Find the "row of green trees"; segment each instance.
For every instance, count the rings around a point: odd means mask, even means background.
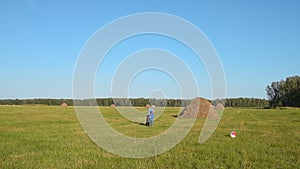
[[[117,106],[144,106],[148,104],[159,106],[174,107],[184,107],[189,104],[190,100],[174,99],[164,99],[146,98],[140,98],[128,99],[116,98],[118,99],[113,99],[113,103]],[[98,105],[102,105],[101,103],[101,99],[97,99]]]
[[[300,107],[300,77],[298,76],[290,76],[292,77],[288,77],[284,80],[272,82],[270,86],[269,84],[266,88],[266,90],[270,103],[270,105],[272,108],[284,106],[299,107]]]
[[[269,101],[265,99],[253,98],[245,98],[239,97],[241,98],[229,98],[225,99],[225,107],[249,107],[264,108],[269,107]]]
[[[189,104],[190,101],[188,100],[174,99],[162,99],[142,98],[129,98],[131,99],[123,98],[97,98],[96,101],[97,105],[102,106],[112,106],[110,105],[119,106],[135,106],[142,107],[147,105],[148,104],[165,107],[165,106],[170,107],[178,107],[183,106],[183,107]],[[75,105],[84,106],[89,106],[94,105],[95,101],[94,99],[87,99],[83,100],[77,100],[76,102],[77,104]]]
[[[98,98],[97,97],[96,102],[99,106],[109,106],[113,105],[118,106],[145,106],[146,104],[150,104],[160,106],[176,107],[185,106],[189,104],[189,100],[173,99],[160,99],[138,98],[133,98],[129,99],[121,98]],[[41,99],[4,99],[0,100],[0,105],[34,105],[38,104],[45,105],[51,105],[58,106],[62,104],[62,103],[66,103],[67,105],[72,106],[74,105],[74,100],[72,99],[43,99],[39,98]],[[85,99],[81,100],[76,100],[76,103],[81,106],[90,106],[94,104],[95,103],[95,99]]]
[[[100,106],[109,106],[113,105],[118,106],[140,106],[142,107],[148,104],[159,106],[174,107],[183,107],[187,106],[190,102],[190,100],[174,99],[169,99],[135,98],[128,99],[122,98],[97,98],[96,103]],[[58,106],[65,103],[70,106],[74,105],[73,99],[5,99],[0,101],[0,105],[33,105],[37,104],[48,105],[54,105]],[[264,99],[250,98],[230,98],[225,100],[225,106],[228,107],[268,107],[269,101]],[[75,101],[81,106],[90,106],[95,103],[95,99],[85,99]],[[217,100],[215,101],[210,101],[215,104],[221,100]],[[224,103],[224,100],[221,101]]]
[[[272,83],[266,87],[267,97],[268,95],[269,100],[256,98],[228,98],[221,100],[210,101],[214,105],[219,102],[225,103],[225,107],[256,107],[260,108],[265,107],[269,107],[273,108],[283,106],[300,107],[300,76],[292,76],[286,78],[286,80],[277,81]],[[178,107],[183,107],[189,104],[190,100],[174,99],[160,99],[138,98],[125,99],[119,98],[99,98],[95,100],[99,106],[109,106],[113,105],[118,106],[144,106],[147,104],[152,104],[157,106]],[[50,105],[61,105],[63,102],[70,106],[74,105],[73,99],[2,99],[0,101],[0,105],[33,105],[37,104]],[[93,105],[95,99],[85,99],[83,100],[77,100],[80,105],[84,106],[88,106]]]
[[[45,105],[61,105],[62,103],[66,103],[68,105],[73,105],[73,100],[71,99],[43,99],[39,98],[41,99],[4,99],[0,100],[0,105],[38,105],[36,104]]]

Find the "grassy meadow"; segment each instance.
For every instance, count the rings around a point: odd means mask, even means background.
[[[29,105],[27,106],[0,106],[0,168],[163,168],[276,168],[300,168],[300,109],[296,108],[276,109],[261,109],[229,108],[225,109],[222,119],[217,129],[209,140],[202,144],[198,143],[200,131],[204,123],[204,119],[198,119],[189,134],[177,145],[169,151],[153,157],[139,159],[125,158],[114,155],[106,151],[91,141],[84,131],[82,130],[73,107],[45,106],[40,105],[34,106]],[[164,112],[155,122],[154,127],[147,127],[140,124],[132,122],[122,117],[115,108],[105,107],[100,108],[109,123],[117,130],[129,136],[142,137],[150,137],[162,132],[168,128],[175,120],[175,116],[178,112],[178,108],[166,108]],[[237,138],[233,139],[229,137],[230,131],[237,131]],[[136,108],[142,113],[146,112],[146,108]]]

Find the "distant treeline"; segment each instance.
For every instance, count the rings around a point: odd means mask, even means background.
[[[73,106],[73,99],[4,99],[0,100],[0,105],[38,105],[36,104],[45,105],[61,105],[62,103],[66,103],[68,105]]]
[[[270,105],[272,108],[284,106],[296,107],[300,107],[300,76],[290,76],[292,77],[288,77],[284,80],[272,82],[270,86],[269,84],[266,88],[266,91],[269,98],[270,104]]]
[[[113,106],[111,105],[118,106],[144,106],[148,104],[152,104],[158,106],[176,107],[185,106],[189,104],[190,100],[172,99],[160,99],[138,98],[134,98],[128,99],[118,98],[112,99],[114,98],[98,98],[97,97],[96,102],[99,106]],[[58,106],[63,104],[64,103],[68,105],[69,106],[74,106],[74,100],[72,99],[42,99],[38,98],[40,99],[4,99],[0,100],[0,105],[36,105],[40,104],[41,105]],[[95,99],[83,99],[81,100],[75,100],[78,106],[89,106],[94,105],[95,101]]]
[[[265,108],[269,107],[269,101],[265,99],[253,98],[228,98],[226,99],[225,100],[225,107],[250,107]]]
[[[135,98],[129,98],[131,99],[123,98],[97,98],[96,101],[98,106],[132,106],[143,107],[147,105],[148,104],[150,105],[171,107],[184,107],[189,104],[190,100],[172,99],[163,99]],[[94,99],[87,99],[83,100],[77,100],[76,102],[78,106],[88,106],[93,105],[94,101]]]
[[[190,100],[174,99],[160,99],[138,98],[125,99],[119,98],[97,98],[96,101],[97,105],[102,106],[138,106],[142,107],[148,104],[152,104],[157,106],[176,107],[184,107],[190,103]],[[0,105],[37,105],[37,104],[53,106],[57,106],[61,105],[65,102],[69,107],[74,105],[73,99],[4,99],[0,101]],[[228,98],[224,100],[220,100],[210,101],[213,105],[220,101],[225,102],[225,107],[256,107],[260,108],[269,107],[269,101],[265,99],[251,98]],[[89,106],[94,105],[95,101],[94,99],[86,99],[82,100],[76,100],[76,105],[83,106]]]

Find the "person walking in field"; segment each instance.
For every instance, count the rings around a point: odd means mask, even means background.
[[[146,121],[146,126],[152,126],[154,122],[154,117],[155,107],[153,104],[152,106],[148,108],[148,111]]]

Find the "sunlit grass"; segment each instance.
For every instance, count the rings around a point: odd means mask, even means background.
[[[82,129],[79,123],[74,110],[72,107],[38,106],[0,106],[0,168],[299,168],[300,164],[300,109],[294,108],[288,108],[283,110],[231,108],[226,109],[219,125],[217,129],[209,140],[202,144],[198,142],[201,129],[205,120],[198,119],[193,128],[185,139],[169,151],[160,155],[153,157],[141,159],[132,159],[120,157],[107,152],[92,142]],[[142,137],[150,137],[155,135],[164,131],[173,123],[178,112],[178,108],[166,108],[163,114],[157,118],[153,127],[147,127],[139,123],[132,122],[120,115],[116,109],[108,107],[99,108],[106,119],[117,131],[129,136]],[[233,139],[228,136],[230,131],[237,131],[237,138]],[[146,108],[136,108],[143,116],[146,112]]]
[[[125,135],[133,137],[141,138],[145,138],[149,137],[154,136],[163,132],[169,128],[174,122],[176,119],[177,114],[180,112],[180,108],[168,108],[163,110],[162,114],[158,117],[156,117],[154,125],[150,127],[146,126],[145,125],[147,110],[146,108],[134,108],[135,110],[130,109],[132,108],[124,108],[118,109],[107,107],[101,107],[100,110],[106,119],[109,124],[115,129]],[[118,112],[121,111],[125,111],[125,113],[128,111],[135,111],[135,113],[140,115],[141,117],[142,115],[142,122],[135,122],[125,118]]]

